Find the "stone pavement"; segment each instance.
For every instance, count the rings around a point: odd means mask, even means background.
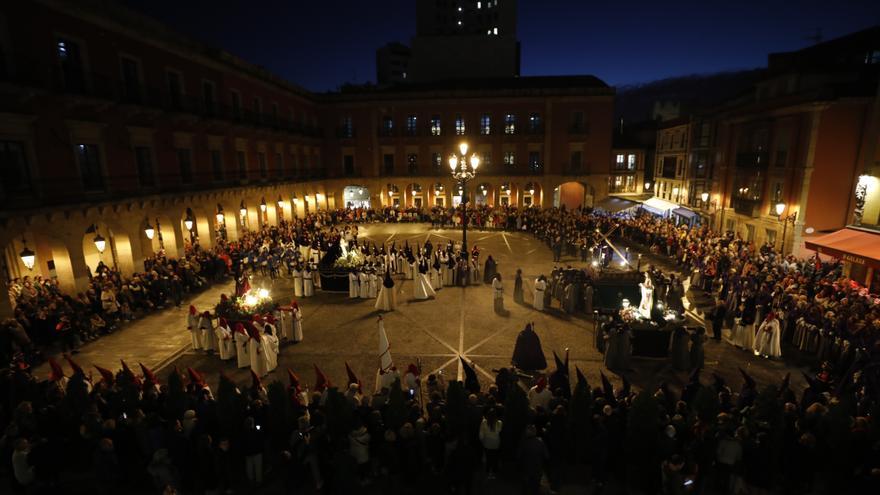
[[[505,305],[510,315],[500,317],[493,310],[490,286],[447,287],[439,291],[435,299],[420,301],[412,299],[412,281],[396,280],[398,309],[384,316],[394,363],[403,370],[409,363],[421,362],[423,373],[441,372],[446,379],[462,377],[458,355],[473,361],[483,384],[494,380],[492,370],[508,365],[517,333],[530,321],[534,322],[552,371],[554,350],[561,355],[566,347],[570,348],[571,365],[582,369],[592,385],[599,384],[599,371],[614,376],[602,366],[602,355],[595,349],[592,319],[584,315],[570,317],[556,307],[544,312],[534,311],[531,306],[531,286],[540,273],[549,274],[554,265],[550,249],[529,234],[492,231],[469,231],[469,245],[479,246],[483,262],[490,253],[496,260],[505,284]],[[374,300],[349,299],[346,295],[319,292],[313,297],[299,300],[304,313],[304,342],[282,346],[278,369],[263,381],[286,380],[286,367],[296,371],[306,385],[314,383],[313,364],[318,364],[335,385],[345,385],[347,361],[366,385],[374,383],[377,366],[377,332]],[[724,343],[711,341],[706,344],[707,371],[720,373],[735,389],[742,382],[737,367],[745,368],[761,383],[778,383],[786,371],[792,371],[792,387],[803,387],[803,380],[795,367],[759,358]],[[361,241],[390,244],[394,240],[400,247],[406,240],[414,247],[429,238],[434,245],[460,239],[460,231],[431,229],[426,224],[371,224],[361,227]],[[665,359],[633,359],[634,369],[625,373],[636,388],[654,388],[663,380],[674,389],[684,386],[688,378],[686,374],[672,370]],[[215,384],[221,370],[241,384],[249,383],[249,373],[201,352],[186,351],[172,363],[181,370],[189,366],[205,371],[211,384]],[[254,285],[267,287],[276,299],[286,301],[292,298],[292,282],[285,277],[275,281],[258,279]],[[522,268],[525,288],[525,304],[519,305],[512,302],[513,279],[517,268]],[[576,259],[563,257],[561,265],[584,266]],[[664,264],[665,259],[643,258],[643,267],[648,263]],[[691,312],[692,318],[700,318],[699,312]],[[179,332],[188,338],[180,322]],[[705,372],[704,382],[711,380]]]

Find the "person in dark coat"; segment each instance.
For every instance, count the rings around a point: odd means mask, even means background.
[[[688,371],[691,369],[690,364],[689,343],[690,337],[684,326],[676,326],[672,333],[670,343],[670,355],[672,367],[677,371]]]
[[[513,298],[516,303],[520,304],[524,304],[523,291],[522,269],[517,269],[513,294]]]
[[[629,369],[630,365],[631,350],[631,341],[632,335],[628,326],[621,321],[620,316],[617,314],[614,315],[615,320],[609,327],[608,331],[605,336],[606,341],[606,347],[604,359],[604,363],[606,368],[614,370],[622,370]]]
[[[516,367],[523,370],[528,370],[532,371],[545,369],[547,365],[539,337],[533,330],[533,323],[528,323],[524,329],[518,334],[511,362]]]
[[[723,326],[727,313],[727,307],[722,299],[718,299],[715,306],[709,316],[709,320],[711,321],[713,333],[713,339],[717,341],[721,340]]]
[[[691,336],[690,361],[690,365],[691,369],[702,369],[704,366],[704,358],[705,358],[703,346],[706,339],[704,327],[699,326]]]
[[[483,280],[484,284],[491,284],[494,277],[495,273],[497,273],[497,264],[490,254],[486,260],[484,266],[483,276]]]

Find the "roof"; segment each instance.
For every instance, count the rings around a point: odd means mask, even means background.
[[[876,269],[880,269],[880,232],[859,229],[848,227],[818,238],[804,241],[806,248],[814,250],[819,253],[829,255],[852,263],[870,266]]]

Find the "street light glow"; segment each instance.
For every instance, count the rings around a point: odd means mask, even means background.
[[[775,205],[775,209],[777,216],[781,216],[784,211],[786,206],[784,202],[780,202]]]

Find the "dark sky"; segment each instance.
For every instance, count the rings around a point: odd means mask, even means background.
[[[877,0],[708,0],[698,1],[590,0],[519,0],[518,33],[522,49],[522,75],[593,74],[613,85],[645,82],[666,77],[764,66],[767,53],[797,49],[813,43],[807,39],[820,28],[825,40],[880,23],[880,10]],[[130,6],[164,22],[184,34],[220,48],[266,68],[288,80],[314,91],[333,90],[343,83],[375,81],[375,49],[389,41],[408,41],[415,31],[415,0],[247,0],[120,0]]]

